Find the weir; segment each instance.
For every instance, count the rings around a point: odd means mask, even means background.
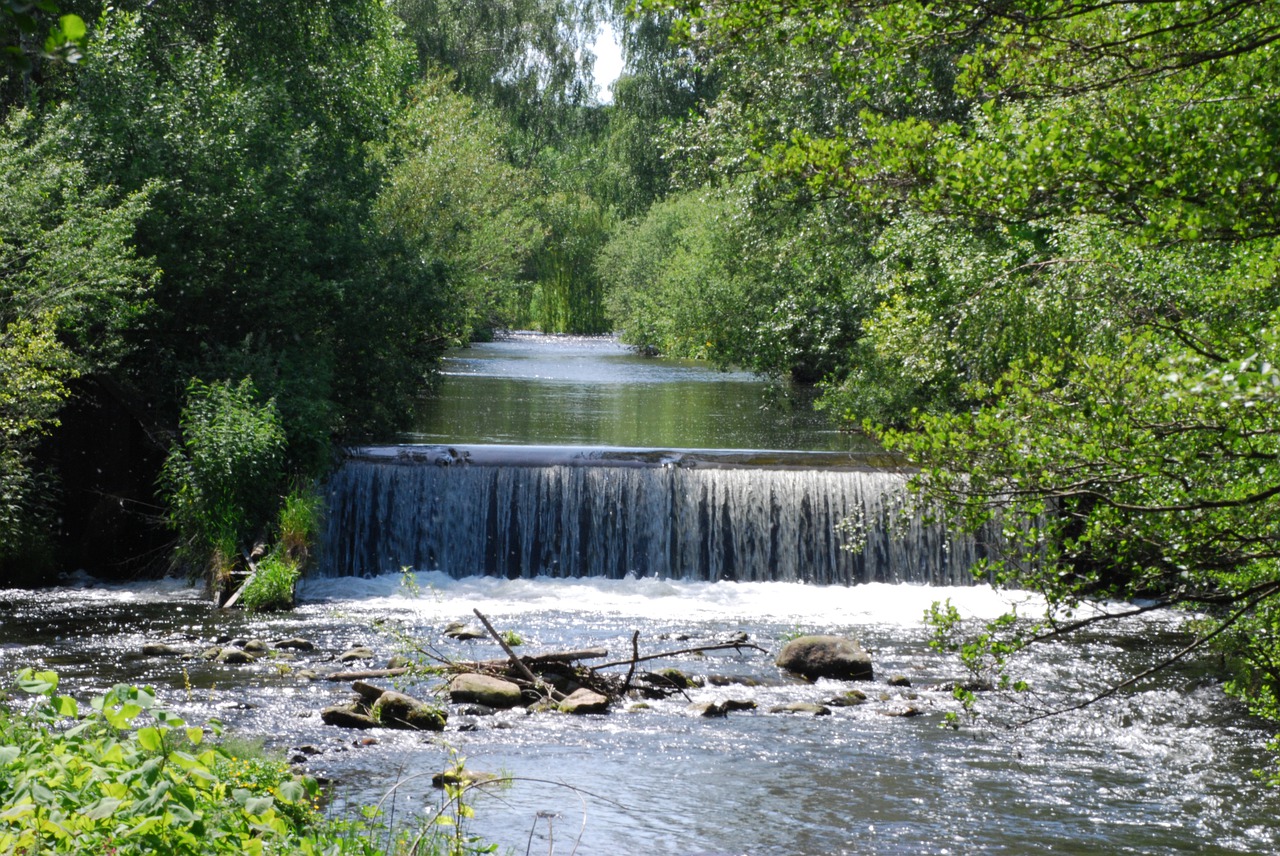
[[[674,450],[547,446],[416,446],[354,448],[330,482],[322,574],[370,576],[404,569],[439,570],[454,576],[551,577],[651,577],[714,581],[784,581],[845,585],[874,582],[970,585],[970,568],[982,554],[980,541],[948,532],[944,525],[902,513],[906,473],[885,454],[727,450]]]

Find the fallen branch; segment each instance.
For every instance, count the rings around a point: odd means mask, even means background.
[[[700,653],[708,651],[732,649],[739,650],[746,648],[768,654],[768,650],[753,643],[741,642],[729,642],[702,646],[649,655],[642,657],[635,656],[627,660],[610,662],[592,667],[594,669],[599,669],[629,665],[636,663],[693,653]]]
[[[496,630],[486,617],[477,609],[472,610],[490,634],[498,643],[509,658],[511,663],[524,678],[554,701],[563,701],[565,696],[557,691],[539,677],[534,674]]]
[[[378,669],[332,673],[325,676],[326,680],[335,682],[344,681],[365,680],[374,678],[397,677],[411,672],[408,667]]]
[[[602,658],[608,655],[608,649],[594,648],[574,651],[553,652],[535,655],[525,655],[518,657],[522,662],[531,667],[549,664],[569,664],[577,661]],[[509,660],[488,660],[484,661],[447,661],[450,668],[462,669],[471,671],[503,668],[508,665]]]

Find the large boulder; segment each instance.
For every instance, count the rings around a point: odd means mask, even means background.
[[[520,705],[522,701],[521,690],[517,684],[503,679],[475,673],[463,673],[454,677],[449,685],[448,690],[451,701],[459,703],[475,703],[491,708],[507,709]]]
[[[812,680],[820,678],[829,678],[841,680],[873,680],[873,669],[870,655],[855,641],[843,637],[828,635],[811,635],[799,637],[788,642],[779,653],[776,664],[786,670]]]

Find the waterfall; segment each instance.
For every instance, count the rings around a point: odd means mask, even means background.
[[[400,446],[353,449],[330,482],[322,574],[368,576],[407,568],[444,571],[455,577],[476,575],[622,578],[628,575],[715,581],[797,581],[820,584],[899,582],[954,585],[971,583],[969,569],[982,552],[975,539],[949,534],[944,526],[901,514],[905,477],[899,469],[873,467],[874,459],[814,453],[639,450],[522,446],[423,447]],[[855,537],[863,546],[855,552],[845,547]]]

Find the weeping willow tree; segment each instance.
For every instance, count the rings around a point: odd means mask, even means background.
[[[614,214],[583,193],[559,192],[545,197],[541,204],[541,219],[548,233],[533,257],[537,286],[533,296],[531,314],[544,332],[593,334],[608,332],[611,326],[604,309],[604,284],[596,269],[596,260],[600,250],[610,237],[614,224]]]

